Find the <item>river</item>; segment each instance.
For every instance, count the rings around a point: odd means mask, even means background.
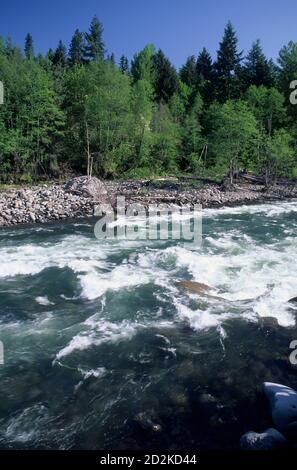
[[[297,339],[296,308],[286,301],[296,295],[297,201],[203,210],[203,244],[194,250],[177,241],[99,241],[94,236],[94,221],[90,219],[77,221],[3,229],[0,234],[0,339],[4,347],[4,364],[0,366],[0,447],[18,449],[213,449],[237,448],[241,434],[251,429],[260,431],[271,425],[269,409],[260,392],[263,381],[281,382],[293,387],[297,386],[296,367],[289,362],[291,340]],[[202,282],[215,288],[217,298],[199,296],[181,289],[175,281],[192,280]]]

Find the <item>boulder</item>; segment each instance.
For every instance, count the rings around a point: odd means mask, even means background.
[[[97,178],[93,177],[88,178],[87,176],[82,176],[80,177],[73,178],[66,183],[65,187],[65,191],[76,195],[88,198],[92,197],[94,201],[103,202],[108,202],[108,194],[104,183]]]
[[[205,294],[212,290],[213,289],[209,286],[205,284],[193,281],[181,281],[177,283],[177,284],[185,289],[190,291],[194,293],[201,294]]]
[[[289,298],[288,302],[293,303],[297,303],[297,297],[294,297],[290,299]]]
[[[273,428],[270,428],[262,433],[257,433],[252,431],[248,432],[241,437],[240,442],[240,446],[242,450],[255,451],[263,451],[278,450],[283,448],[287,446],[288,442],[284,436],[280,432]]]
[[[284,385],[275,383],[265,382],[264,385],[264,392],[268,399],[270,403],[272,416],[273,421],[277,429],[283,432],[289,431],[291,428],[295,428],[295,423],[297,423],[297,392],[293,389]]]

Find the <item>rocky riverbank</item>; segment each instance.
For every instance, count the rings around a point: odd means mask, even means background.
[[[266,190],[261,184],[242,183],[236,184],[231,188],[221,184],[210,183],[206,184],[183,182],[176,180],[138,181],[128,181],[119,183],[111,182],[102,182],[95,178],[78,177],[71,180],[67,183],[62,185],[44,185],[20,190],[16,189],[5,190],[0,192],[0,226],[7,226],[31,223],[43,223],[55,220],[93,216],[95,207],[100,203],[113,203],[117,195],[125,196],[127,203],[140,203],[146,206],[153,204],[168,204],[185,205],[200,204],[204,207],[210,207],[268,201],[292,198],[297,198],[297,184],[287,183],[278,184]]]

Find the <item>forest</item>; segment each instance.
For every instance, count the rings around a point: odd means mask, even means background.
[[[163,51],[149,44],[129,61],[124,55],[119,58],[108,52],[104,43],[103,24],[94,16],[87,33],[75,30],[68,49],[60,40],[55,50],[49,50],[45,55],[35,54],[32,34],[26,34],[24,48],[17,47],[11,38],[0,37],[0,79],[4,85],[4,104],[0,106],[0,182],[5,183],[19,182],[25,184],[36,181],[61,178],[69,174],[93,174],[102,178],[114,179],[189,174],[204,177],[221,178],[228,173],[232,181],[239,171],[247,171],[262,177],[268,185],[280,177],[297,178],[297,107],[290,103],[290,82],[297,78],[297,43],[292,41],[282,47],[275,62],[266,58],[259,40],[255,40],[247,54],[239,49],[237,34],[230,21],[226,26],[214,61],[207,49],[193,43],[197,54],[187,58],[180,70],[175,68]]]

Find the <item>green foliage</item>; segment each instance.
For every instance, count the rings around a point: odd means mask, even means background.
[[[285,98],[276,88],[267,88],[262,85],[258,87],[252,85],[247,91],[245,95],[246,100],[253,112],[259,123],[261,128],[265,129],[270,136],[275,128],[280,128],[284,123],[286,116],[286,110],[284,106]]]
[[[165,56],[163,52],[160,50],[154,55],[153,59],[155,82],[155,94],[157,101],[163,100],[166,102],[178,91],[179,83],[177,74],[175,69],[170,62]]]
[[[213,123],[213,129],[209,136],[209,143],[210,151],[216,155],[218,163],[228,168],[230,177],[232,182],[235,173],[240,169],[246,169],[250,158],[253,153],[258,137],[257,121],[245,102],[238,100],[231,100],[221,105],[212,105],[210,112]]]
[[[92,159],[94,174],[107,178],[133,177],[147,178],[183,172],[219,179],[229,173],[232,180],[238,170],[247,169],[265,176],[266,183],[270,184],[278,177],[297,176],[296,147],[297,135],[296,108],[289,103],[290,82],[297,78],[297,45],[292,42],[280,50],[279,69],[264,56],[259,40],[254,43],[242,66],[236,34],[230,22],[226,26],[215,63],[204,47],[198,55],[189,57],[178,73],[164,53],[150,44],[134,56],[130,68],[128,58],[123,55],[117,65],[113,53],[106,54],[101,21],[94,17],[87,34],[75,30],[68,52],[61,40],[55,50],[49,50],[45,56],[34,57],[33,40],[30,34],[26,36],[24,53],[10,39],[0,38],[0,80],[4,82],[5,104],[0,106],[0,179],[5,182],[10,180],[29,182],[44,176],[58,176],[65,169],[79,173],[86,173],[88,160]]]
[[[153,85],[155,80],[154,69],[154,64],[155,48],[152,44],[148,44],[140,53],[134,55],[131,65],[131,72],[134,82],[136,82],[139,80],[145,80]]]
[[[26,36],[25,41],[25,45],[24,50],[27,60],[30,60],[34,58],[34,54],[33,41],[32,35],[28,33]]]
[[[103,60],[105,53],[105,45],[102,38],[103,34],[103,25],[96,16],[92,19],[90,27],[89,32],[85,34],[87,45],[86,43],[85,54],[86,60]]]
[[[273,70],[270,62],[266,58],[263,52],[261,47],[260,40],[256,40],[252,45],[251,49],[246,57],[244,66],[242,70],[242,76],[245,88],[247,88],[252,85],[259,86],[265,86],[269,87],[273,86],[274,81],[273,76]]]
[[[124,55],[122,55],[120,59],[120,62],[119,67],[122,73],[124,74],[128,74],[129,72],[129,62],[128,58]]]
[[[83,63],[84,61],[85,45],[84,34],[77,29],[76,30],[72,38],[69,50],[69,61],[72,66],[75,65],[79,65]]]
[[[242,56],[242,52],[238,52],[238,40],[231,22],[229,21],[226,26],[222,40],[220,43],[217,58],[215,65],[216,70],[217,90],[217,94],[220,101],[223,102],[227,99],[233,98],[237,98],[239,94],[239,80],[238,73]]]

